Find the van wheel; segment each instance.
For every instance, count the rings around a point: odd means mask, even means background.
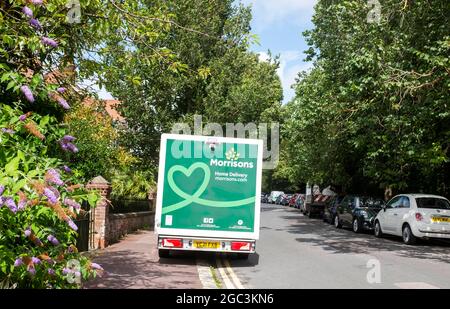
[[[375,222],[374,233],[375,237],[380,238],[384,237],[383,236],[383,235],[379,221],[377,221]]]
[[[362,232],[361,231],[361,226],[360,222],[358,218],[354,218],[352,225],[353,232],[358,233]]]
[[[337,214],[334,218],[334,224],[335,228],[341,228],[342,226],[342,224],[341,223],[338,215]]]
[[[412,245],[416,243],[417,239],[416,238],[413,234],[409,225],[405,225],[402,231],[402,235],[404,243],[408,245]]]
[[[159,258],[169,258],[170,256],[170,251],[166,249],[158,249],[158,254]]]

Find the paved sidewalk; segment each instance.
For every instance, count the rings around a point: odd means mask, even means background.
[[[188,256],[180,258],[159,259],[156,244],[157,239],[153,231],[140,231],[129,235],[118,243],[114,244],[99,252],[98,256],[94,257],[94,262],[100,264],[105,270],[104,275],[88,282],[84,284],[84,288],[104,288],[119,289],[123,288],[140,289],[144,288],[167,289],[175,288],[182,289],[202,288],[194,256]]]

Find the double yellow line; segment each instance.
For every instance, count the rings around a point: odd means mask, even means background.
[[[221,277],[222,277],[226,289],[244,289],[244,287],[236,274],[233,270],[230,264],[228,259],[224,256],[217,255],[216,260],[216,265]]]

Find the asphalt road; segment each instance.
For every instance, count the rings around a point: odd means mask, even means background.
[[[450,288],[450,244],[445,242],[421,242],[415,246],[405,246],[400,238],[393,237],[377,239],[370,233],[356,234],[346,229],[337,229],[319,219],[311,219],[302,215],[297,209],[281,206],[263,204],[261,215],[261,230],[260,239],[257,243],[257,253],[246,261],[230,259],[231,267],[245,288],[439,288]]]

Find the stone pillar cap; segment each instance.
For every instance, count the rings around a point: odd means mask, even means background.
[[[89,182],[89,184],[98,185],[108,185],[110,184],[106,179],[101,176],[98,176],[94,178]]]

